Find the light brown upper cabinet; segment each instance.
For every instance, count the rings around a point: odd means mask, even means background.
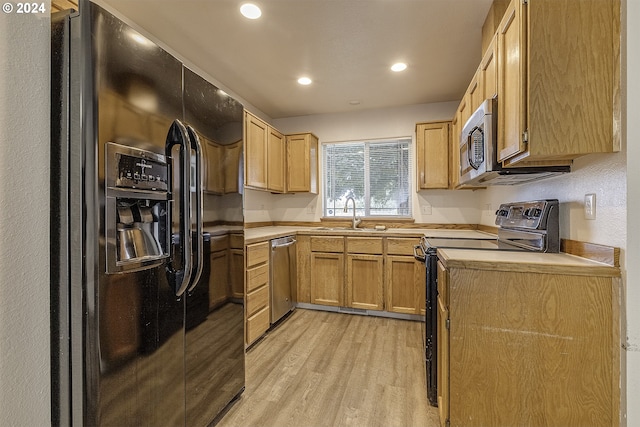
[[[71,9],[78,10],[78,0],[51,0],[51,13],[53,13],[64,10]]]
[[[423,189],[445,189],[449,188],[449,167],[450,121],[440,122],[420,123],[416,124],[417,167],[418,177],[418,190]]]
[[[487,48],[481,62],[479,70],[479,78],[482,89],[482,98],[480,102],[497,96],[498,83],[497,76],[497,45],[496,38],[494,37]]]
[[[220,194],[224,193],[224,156],[225,152],[224,147],[200,135],[199,137],[204,149],[206,157],[203,163],[204,175],[204,191],[211,193]]]
[[[238,141],[232,144],[224,146],[224,193],[239,193],[241,179],[240,174],[240,164],[243,146],[242,141]]]
[[[267,189],[267,143],[269,132],[269,126],[264,122],[245,110],[245,184],[248,187],[260,189]]]
[[[269,127],[267,149],[267,156],[268,160],[267,165],[267,187],[271,192],[285,193],[285,161],[286,157],[285,148],[285,137],[276,129]]]
[[[299,133],[286,136],[287,152],[287,158],[286,162],[287,172],[286,180],[287,180],[286,192],[308,192],[317,194],[319,189],[318,180],[318,137],[311,133]]]
[[[499,24],[497,34],[498,74],[498,159],[506,166],[524,166],[534,164],[569,164],[571,160],[586,154],[620,151],[620,109],[619,90],[620,68],[620,1],[577,2],[573,0],[531,1],[512,0]]]

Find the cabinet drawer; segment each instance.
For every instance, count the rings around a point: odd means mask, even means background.
[[[387,238],[387,254],[392,255],[414,255],[414,246],[420,243],[420,238]]]
[[[249,293],[264,285],[268,284],[269,280],[269,266],[270,265],[266,264],[261,266],[250,269],[247,270],[247,293]]]
[[[229,243],[230,248],[235,249],[243,249],[244,247],[244,236],[245,235],[236,233],[230,235],[230,245]]]
[[[269,257],[269,242],[265,242],[261,243],[253,244],[247,246],[246,252],[247,260],[247,266],[248,268],[268,261]]]
[[[223,250],[226,250],[228,247],[228,235],[223,235],[221,236],[211,236],[210,244],[211,252],[215,252]]]
[[[246,312],[249,317],[261,309],[265,307],[269,304],[269,286],[264,286],[252,292],[247,295],[246,306]]]
[[[312,236],[310,245],[312,252],[331,252],[340,253],[344,252],[344,237],[330,236],[325,237],[323,236]]]
[[[248,318],[247,319],[246,328],[246,332],[247,344],[251,344],[265,332],[266,332],[269,327],[269,306],[264,307],[264,308]]]
[[[382,238],[370,237],[347,237],[347,253],[370,254],[382,254]]]

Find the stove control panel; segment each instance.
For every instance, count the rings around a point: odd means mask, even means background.
[[[499,208],[496,212],[496,217],[495,224],[503,228],[520,228],[540,230],[545,230],[549,227],[548,220],[558,222],[558,201],[554,199],[549,200],[544,200],[501,204]]]

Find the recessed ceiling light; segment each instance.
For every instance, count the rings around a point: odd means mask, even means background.
[[[313,82],[312,81],[310,78],[306,77],[300,77],[297,81],[299,84],[304,85],[309,85]]]
[[[250,3],[246,3],[241,5],[240,10],[243,16],[244,16],[249,19],[258,19],[261,15],[262,13],[260,9],[257,5]]]
[[[404,70],[407,68],[407,64],[399,62],[400,63],[396,63],[391,66],[391,70],[395,72],[399,72]]]
[[[360,101],[358,100],[351,100],[350,102],[349,100],[349,104],[355,106],[355,105],[359,105],[360,103]]]

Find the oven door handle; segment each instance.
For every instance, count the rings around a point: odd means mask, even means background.
[[[421,245],[420,244],[414,246],[414,251],[413,249],[415,259],[422,262],[426,262],[426,255]],[[423,255],[419,255],[418,252],[419,250],[422,254]]]

